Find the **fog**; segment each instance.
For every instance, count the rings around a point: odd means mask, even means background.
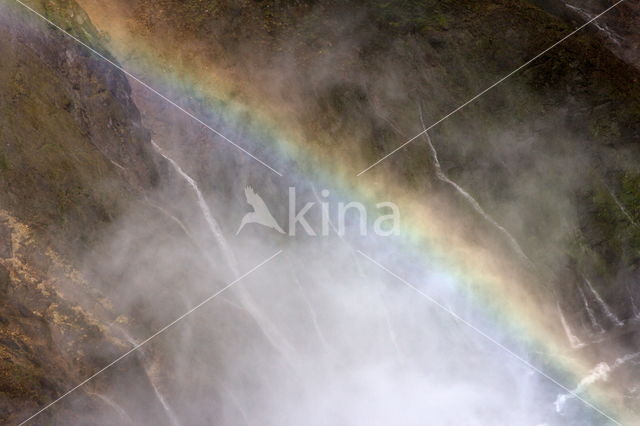
[[[569,305],[549,289],[551,276],[564,268],[567,258],[558,247],[578,224],[576,206],[570,196],[590,173],[590,153],[574,153],[571,148],[582,137],[564,124],[570,105],[552,106],[531,121],[496,124],[511,114],[480,111],[447,122],[360,180],[354,176],[391,148],[425,129],[485,81],[475,74],[482,65],[466,63],[462,52],[451,63],[465,66],[455,83],[446,80],[448,70],[437,64],[438,49],[414,38],[387,44],[368,62],[358,56],[375,38],[365,16],[335,16],[337,31],[327,37],[327,53],[300,64],[308,37],[279,39],[262,51],[243,28],[233,40],[225,39],[226,21],[216,31],[222,42],[191,45],[197,60],[185,53],[172,64],[171,52],[184,52],[187,41],[164,40],[159,49],[179,81],[152,77],[164,68],[149,70],[148,46],[127,48],[126,25],[88,0],[90,16],[106,34],[113,19],[112,48],[120,61],[218,131],[285,175],[280,177],[131,80],[134,99],[154,137],[149,150],[161,177],[158,187],[142,193],[83,258],[83,273],[105,293],[118,317],[109,330],[122,343],[123,353],[144,341],[129,357],[139,359],[149,381],[136,387],[128,369],[112,367],[87,385],[108,407],[96,414],[97,423],[193,425],[554,425],[613,424],[585,392],[602,381],[617,363],[594,370],[564,368],[589,357],[568,351],[585,345]],[[509,283],[509,268],[518,269],[518,276],[537,276],[539,283],[512,281],[513,291],[484,292],[474,267],[459,265],[441,253],[448,250],[477,255]],[[296,189],[296,212],[307,203],[315,203],[306,217],[314,230],[322,229],[321,191],[326,189],[331,223],[329,235],[308,236],[299,226],[294,236],[289,228],[289,188]],[[616,327],[623,323],[585,277],[582,299],[594,329],[606,318]],[[249,185],[257,192],[285,234],[251,222],[235,235],[245,214],[251,211],[244,192]],[[381,236],[371,232],[381,201],[399,204],[402,235]],[[367,209],[369,235],[361,236],[359,218],[350,215],[344,235],[338,235],[338,204],[360,201]],[[539,101],[522,82],[514,82],[491,100],[507,111],[520,105],[518,97]],[[411,240],[417,227],[438,235],[434,250]],[[529,336],[516,322],[541,326],[540,336]],[[426,203],[435,214],[415,214]],[[276,132],[257,116],[268,115]],[[518,319],[512,314],[522,307],[529,308]],[[363,61],[346,66],[353,56]]]
[[[308,236],[300,229],[294,238],[256,224],[249,224],[236,236],[232,236],[245,213],[251,210],[239,192],[236,203],[218,204],[215,194],[208,194],[206,204],[199,203],[196,181],[191,184],[167,161],[168,190],[153,195],[114,225],[112,234],[87,261],[87,272],[106,281],[104,286],[117,314],[137,319],[134,323],[115,324],[113,332],[133,346],[272,256],[282,252],[138,350],[143,353],[148,376],[165,413],[166,424],[229,424],[292,425],[363,424],[524,425],[581,424],[595,417],[596,424],[604,424],[591,409],[570,398],[558,412],[553,402],[566,392],[522,363],[472,327],[476,327],[533,363],[536,358],[519,340],[508,334],[495,317],[478,306],[469,283],[439,265],[413,253],[397,237],[361,236],[356,217],[344,235]],[[310,182],[298,181],[298,207],[317,200]],[[270,204],[287,203],[288,187],[260,193]],[[314,230],[321,229],[320,207],[317,203],[307,217]],[[132,418],[144,418],[146,406],[125,409]],[[123,415],[116,410],[103,421],[118,423]],[[338,195],[328,201],[334,221]],[[225,216],[228,226],[223,229],[216,218]],[[104,391],[112,402],[122,397]],[[273,214],[284,225],[286,218],[281,214]],[[112,370],[112,380],[125,373]],[[126,398],[135,400],[135,393],[127,393]],[[368,257],[392,271],[385,271]]]

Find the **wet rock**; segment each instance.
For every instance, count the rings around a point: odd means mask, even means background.
[[[0,265],[0,293],[6,293],[10,283],[10,275],[8,270],[2,265]]]
[[[0,258],[11,258],[12,256],[11,229],[10,231],[9,227],[5,223],[0,222]]]

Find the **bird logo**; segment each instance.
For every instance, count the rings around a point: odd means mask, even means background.
[[[248,186],[244,190],[247,203],[253,208],[253,211],[248,213],[244,216],[236,233],[237,236],[245,226],[245,225],[253,223],[259,224],[275,230],[283,234],[285,233],[276,221],[262,198],[254,191],[252,187]]]

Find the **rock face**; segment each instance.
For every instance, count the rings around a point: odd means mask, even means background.
[[[107,303],[95,287],[87,283],[78,269],[83,251],[98,238],[103,227],[115,218],[136,193],[152,188],[156,179],[155,167],[148,154],[149,134],[140,126],[138,113],[131,100],[128,82],[122,75],[14,2],[4,2],[0,7],[0,55],[4,58],[0,76],[0,279],[0,421],[4,424],[20,422],[125,351],[130,343],[113,336],[107,325],[116,320]],[[39,424],[64,423],[96,423],[104,415],[113,420],[117,403],[101,392],[98,388],[78,390],[77,395],[39,418]],[[96,32],[83,12],[74,2],[64,1],[29,2],[38,11],[59,22],[71,33],[96,41]],[[123,368],[127,375],[141,379],[140,394],[149,396],[151,405],[158,403],[148,382],[145,371],[133,357]]]
[[[115,334],[111,324],[117,321],[107,300],[85,280],[82,274],[51,248],[41,243],[35,232],[3,210],[0,215],[4,235],[14,249],[10,256],[0,258],[0,320],[2,324],[0,331],[0,415],[4,423],[16,423],[24,420],[126,351],[131,346],[124,336]],[[110,379],[99,381],[93,386],[81,389],[37,420],[38,424],[61,422],[119,424],[123,421],[147,421],[149,414],[157,424],[164,424],[163,418],[154,416],[162,411],[144,367],[134,356],[119,367],[125,381],[116,384],[110,383]],[[135,408],[135,403],[123,397],[128,392],[133,392],[154,409],[150,414]],[[129,414],[123,419],[120,412],[125,411]],[[118,388],[119,395],[109,395]]]
[[[625,1],[601,18],[591,26],[591,31],[599,37],[612,52],[622,59],[635,66],[640,68],[640,39],[635,27],[640,15],[640,8],[637,3]],[[612,5],[606,1],[594,0],[577,2],[571,1],[559,1],[533,0],[532,3],[536,4],[553,14],[566,20],[573,21],[578,25],[592,19]]]
[[[229,165],[263,183],[273,180],[230,147],[218,149],[220,141],[141,87],[132,91],[124,74],[11,1],[0,6],[0,310],[0,421],[20,422],[127,350],[132,343],[112,326],[125,321],[104,294],[164,277],[180,283],[182,278],[163,256],[147,259],[136,246],[117,259],[124,268],[146,267],[136,280],[96,267],[88,277],[80,273],[88,251],[94,252],[130,207],[145,203],[167,176],[177,177],[175,170],[152,153],[151,134],[163,146],[170,146],[205,192],[231,201],[247,181],[227,174]],[[569,32],[582,19],[604,6],[593,1],[581,11],[544,1],[297,1],[293,2],[33,0],[30,5],[113,60],[110,50],[129,67],[149,65],[185,78],[165,89],[172,99],[204,115],[216,105],[237,100],[253,106],[278,105],[271,113],[302,137],[326,164],[340,165],[352,174],[360,169],[343,159],[362,158],[371,163],[423,129],[421,121],[432,123]],[[423,141],[398,154],[376,171],[412,190],[417,198],[436,193],[461,212],[473,236],[495,238],[507,256],[514,256],[512,241],[534,265],[546,290],[550,287],[578,340],[589,343],[582,350],[614,359],[637,344],[640,291],[640,75],[635,31],[637,8],[630,3],[606,18],[606,28],[580,33],[460,113],[430,132],[439,163]],[[163,399],[145,370],[148,356],[127,358],[112,375],[106,375],[42,415],[39,423],[162,424],[173,422]],[[165,216],[150,233],[180,235],[196,247],[199,242],[170,210],[145,208]],[[142,294],[131,311],[142,320],[154,317],[152,295]],[[227,94],[207,90],[205,77],[211,71],[232,81]],[[442,172],[476,198],[484,213],[437,177]],[[621,369],[616,372],[633,383],[637,372]],[[185,186],[171,193],[177,199],[192,188]],[[343,169],[329,166],[323,173],[346,174]],[[141,214],[145,226],[156,221]],[[154,87],[167,82],[150,77]]]
[[[581,23],[580,13],[556,2],[535,1],[457,2],[328,2],[180,2],[165,0],[157,6],[144,1],[104,4],[90,0],[81,1],[104,32],[110,32],[109,16],[123,17],[111,43],[120,56],[131,58],[130,66],[176,67],[190,81],[170,86],[171,96],[205,115],[213,103],[206,83],[216,85],[200,72],[203,62],[221,79],[232,74],[232,93],[243,101],[290,106],[279,120],[316,141],[315,147],[336,164],[363,155],[371,163],[420,130],[419,104],[424,105],[423,118],[429,125],[567,34]],[[640,158],[640,91],[638,70],[630,56],[635,35],[628,30],[635,20],[637,5],[623,4],[606,16],[606,27],[619,32],[620,46],[610,42],[598,27],[590,27],[570,39],[431,132],[444,172],[474,196],[490,215],[517,240],[526,254],[555,280],[569,270],[573,281],[582,282],[587,275],[596,290],[627,319],[635,316],[629,297],[640,300],[634,276],[640,261],[639,169],[634,159]],[[216,156],[209,153],[219,143],[181,113],[171,111],[143,90],[135,92],[136,100],[160,142],[176,146],[176,134],[190,146],[179,154],[197,172],[196,179],[205,182],[226,181]],[[413,154],[394,156],[383,169],[421,191],[434,189],[429,154],[418,142],[406,148]],[[583,303],[575,291],[569,291],[566,302],[570,310],[580,310]],[[608,6],[600,1],[585,6],[593,16]],[[232,181],[223,185],[230,193],[239,192]],[[232,159],[251,174],[252,168]],[[140,41],[130,49],[129,38]],[[333,73],[322,72],[330,62]],[[357,140],[361,143],[343,144],[343,140]],[[236,158],[225,150],[224,158]],[[203,87],[192,84],[202,80]]]
[[[0,241],[2,245],[0,247],[0,258],[8,259],[12,257],[12,246],[11,231],[5,223],[0,223]]]
[[[42,20],[18,5],[6,4],[3,8],[0,53],[5,59],[0,75],[3,94],[0,103],[2,114],[0,165],[2,169],[0,198],[3,206],[37,229],[42,229],[52,244],[64,241],[65,250],[82,250],[102,224],[113,219],[125,204],[129,188],[150,188],[157,177],[147,154],[149,135],[140,125],[138,112],[132,102],[128,82],[122,74],[58,31],[45,25]],[[73,33],[95,41],[96,33],[88,19],[74,2],[44,2],[33,2],[33,6],[49,17],[60,20]],[[113,185],[103,185],[108,181],[113,181]]]

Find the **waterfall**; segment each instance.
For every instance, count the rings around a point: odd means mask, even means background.
[[[151,141],[154,148],[159,154],[169,162],[180,176],[188,183],[195,193],[200,210],[204,217],[210,231],[218,244],[226,262],[235,277],[240,276],[239,270],[235,256],[224,236],[218,224],[215,220],[195,180],[191,177],[153,141]]]
[[[153,374],[149,374],[148,369],[155,369],[153,364],[148,368],[145,361],[141,356],[141,361],[147,377],[157,399],[160,403],[171,424],[174,426],[181,426],[173,410],[167,402],[163,395],[159,390],[155,382]],[[126,330],[121,327],[118,327],[118,331],[124,336],[128,343],[135,347],[139,344]],[[139,351],[144,354],[145,350],[142,348],[138,348]]]
[[[635,298],[629,286],[628,282],[625,282],[625,286],[630,300],[633,314],[635,319],[639,319],[640,317],[640,311],[636,303]]]
[[[196,247],[200,247],[200,246],[187,227],[182,221],[162,207],[150,201],[150,200],[146,199],[146,202],[151,206],[155,208],[168,218],[178,225],[178,226]]]
[[[600,32],[604,33],[607,38],[612,42],[618,46],[621,45],[619,40],[617,36],[612,33],[605,25],[603,25],[596,21],[591,22]],[[578,7],[565,3],[566,7],[574,11],[588,21],[592,21],[595,15],[593,15],[582,9]]]
[[[161,394],[153,380],[150,380],[151,385],[158,400],[161,404],[170,421],[173,426],[181,426],[175,415],[173,411],[166,401],[163,395]]]
[[[558,395],[554,403],[556,412],[560,413],[564,407],[567,400],[574,397],[574,394],[582,393],[585,388],[594,383],[601,380],[607,380],[608,376],[611,371],[611,367],[605,362],[601,362],[592,370],[591,370],[587,376],[580,380],[576,388],[572,390],[572,393]]]
[[[395,351],[399,359],[403,358],[402,357],[402,352],[398,343],[398,341],[389,313],[388,309],[381,297],[380,299],[382,306],[384,317],[385,322],[388,332],[390,338]]]
[[[630,223],[632,225],[637,228],[640,228],[640,227],[635,221],[613,192],[609,187],[605,185],[605,187],[616,205]]]
[[[387,306],[379,291],[377,293],[377,298],[380,304],[389,338],[399,359],[402,358],[402,352],[400,348]],[[330,217],[327,220],[329,226],[342,242],[348,246],[352,251],[354,253],[353,247],[341,234],[333,222]],[[364,277],[364,273],[363,273],[359,262],[360,260],[358,256],[353,255],[355,265],[360,276]],[[318,204],[322,205],[322,201],[314,184],[311,184],[312,191]]]
[[[206,201],[195,180],[190,176],[152,140],[151,142],[154,148],[164,159],[168,161],[179,175],[189,184],[196,196],[199,208],[204,217],[209,229],[220,249],[226,262],[234,277],[237,278],[241,276],[239,269],[237,260],[233,251],[225,238],[220,226],[215,219]],[[245,307],[253,317],[266,338],[272,345],[285,359],[291,365],[293,365],[292,359],[295,351],[277,328],[268,320],[257,306],[248,292],[242,286],[238,286],[234,289],[240,297]]]
[[[571,347],[577,349],[585,346],[585,344],[574,334],[569,325],[558,302],[557,307],[560,316],[560,320]]]
[[[586,297],[582,288],[578,285],[578,289],[584,304],[587,313],[590,321],[593,328],[600,333],[602,333],[606,330],[599,324],[595,315]]]
[[[318,320],[317,313],[308,297],[304,288],[300,282],[295,272],[292,267],[293,280],[296,284],[298,288],[302,298],[308,310],[316,333],[318,337],[320,343],[324,350],[328,352],[329,346],[323,333]]]
[[[625,355],[622,357],[616,359],[612,365],[605,362],[598,363],[578,384],[575,389],[572,390],[571,393],[558,395],[554,403],[557,412],[560,413],[568,400],[583,392],[587,387],[599,381],[607,381],[611,373],[626,363],[640,356],[640,352]]]
[[[250,426],[253,424],[249,421],[249,417],[248,414],[240,401],[236,396],[234,392],[229,389],[226,389],[226,392],[229,396],[232,402],[236,407],[238,411],[242,417],[243,421],[246,425]]]
[[[605,315],[617,326],[622,326],[623,322],[614,314],[606,303],[592,285],[590,281],[584,276],[584,280],[588,287],[590,291],[593,295],[600,306]]]
[[[129,424],[133,425],[134,423],[130,416],[126,412],[123,408],[110,399],[104,395],[99,393],[93,393],[92,396],[98,397],[115,411],[119,414],[119,416]]]
[[[447,184],[455,189],[471,206],[481,217],[495,228],[506,237],[515,253],[529,265],[532,267],[533,263],[526,255],[515,238],[502,226],[493,219],[472,196],[456,183],[447,177],[443,171],[439,162],[438,155],[427,129],[422,116],[422,111],[420,106],[420,120],[425,131],[424,135],[431,153],[433,163],[435,168],[436,176],[440,181]]]

